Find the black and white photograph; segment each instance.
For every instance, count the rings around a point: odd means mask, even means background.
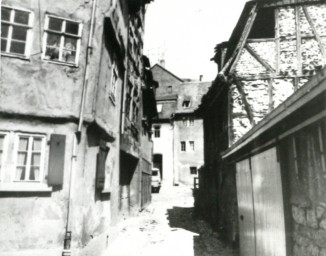
[[[0,93],[0,256],[326,256],[326,0],[59,0],[0,0],[1,16]]]

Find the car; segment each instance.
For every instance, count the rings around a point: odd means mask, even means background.
[[[159,169],[157,168],[153,168],[152,171],[152,177],[151,184],[152,192],[157,192],[158,194],[161,187],[161,174]]]

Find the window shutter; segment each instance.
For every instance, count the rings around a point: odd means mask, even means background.
[[[109,148],[105,146],[106,147],[102,147],[101,145],[98,155],[97,153],[97,159],[96,178],[96,188],[102,190],[104,189],[105,179],[105,165],[107,157],[109,150]]]
[[[66,135],[52,134],[50,140],[50,152],[48,170],[48,184],[53,186],[54,185],[63,185],[64,167],[65,147],[66,139]]]

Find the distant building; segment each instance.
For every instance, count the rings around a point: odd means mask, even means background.
[[[80,1],[41,1],[3,0],[1,4],[1,75],[0,98],[0,229],[2,234],[0,238],[1,255],[100,255],[117,233],[117,223],[134,214],[150,203],[150,176],[152,164],[151,118],[156,115],[155,90],[157,85],[151,77],[148,60],[142,55],[145,6],[149,1]]]
[[[159,87],[156,92],[156,100],[157,104],[158,118],[154,120],[153,127],[154,157],[154,166],[161,170],[163,181],[163,185],[177,185],[181,183],[188,185],[192,185],[195,177],[198,177],[198,169],[203,165],[203,131],[202,120],[193,113],[197,108],[201,100],[201,96],[206,93],[211,83],[198,82],[186,83],[182,80],[160,65],[156,64],[151,68],[155,80],[159,83]]]
[[[228,241],[235,244],[240,243],[240,253],[244,256],[276,255],[280,256],[321,255],[326,253],[325,227],[326,217],[325,198],[326,170],[325,140],[326,136],[325,121],[326,75],[325,71],[326,55],[326,1],[301,0],[297,1],[278,0],[274,1],[248,1],[229,40],[216,46],[214,60],[218,64],[219,72],[208,93],[204,96],[198,113],[204,120],[204,130],[205,164],[199,175],[199,189],[196,201],[196,209],[217,228],[222,231]]]

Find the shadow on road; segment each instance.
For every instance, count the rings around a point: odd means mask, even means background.
[[[208,224],[203,221],[195,219],[193,216],[194,211],[193,207],[175,207],[167,210],[168,214],[169,225],[172,229],[183,229],[195,233],[193,237],[193,245],[194,255],[197,256],[209,255],[210,256],[237,256],[238,253],[226,247],[225,244],[220,241],[218,234],[214,232],[209,228]]]

